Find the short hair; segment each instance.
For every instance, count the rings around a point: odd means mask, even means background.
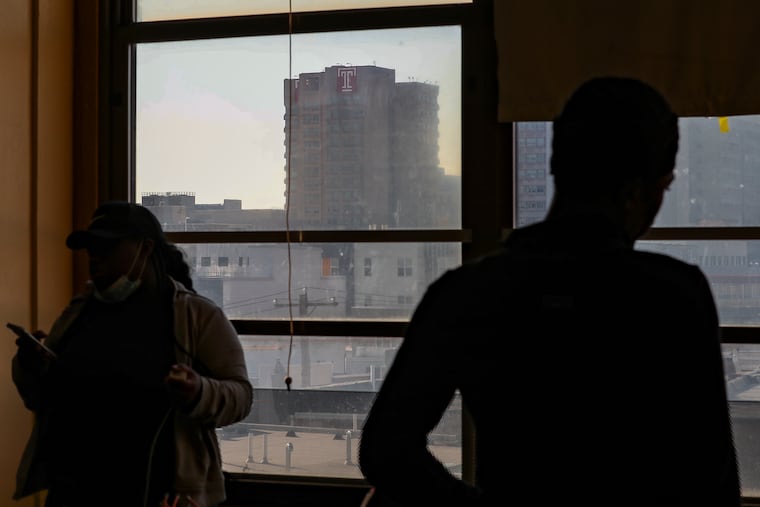
[[[575,90],[553,123],[551,169],[557,193],[566,189],[581,194],[591,192],[619,190],[624,183],[640,178],[654,179],[668,174],[674,169],[679,140],[678,119],[663,96],[653,87],[637,79],[620,77],[597,77],[587,81]]]

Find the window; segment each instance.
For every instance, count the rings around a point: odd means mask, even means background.
[[[503,226],[490,212],[509,190],[491,184],[502,169],[496,160],[480,161],[477,154],[493,152],[478,117],[496,109],[491,94],[472,94],[465,109],[461,82],[491,83],[486,47],[493,41],[480,35],[488,13],[488,3],[467,1],[407,2],[429,6],[386,7],[380,15],[362,0],[342,3],[355,11],[295,12],[293,27],[309,27],[289,35],[287,7],[259,17],[249,8],[258,2],[242,2],[244,11],[192,14],[183,2],[131,0],[137,19],[114,25],[109,97],[129,97],[129,101],[111,100],[110,120],[119,140],[109,147],[109,198],[128,198],[151,207],[174,242],[202,262],[192,273],[200,291],[219,303],[240,334],[259,404],[244,422],[219,430],[225,472],[244,489],[252,477],[288,475],[309,482],[315,476],[340,482],[361,479],[356,460],[356,434],[400,342],[416,301],[442,272],[498,245]],[[462,455],[463,418],[457,400],[452,400],[450,414],[435,435],[447,436],[430,442],[457,475],[469,466]],[[311,461],[295,456],[298,466],[286,471],[282,450],[290,424],[313,437],[319,450]],[[289,358],[297,401],[283,410],[283,374]],[[487,224],[491,233],[472,240],[471,223]],[[462,195],[464,177],[477,192],[477,197]],[[336,453],[345,466],[331,466]],[[478,173],[464,174],[467,167],[479,167]],[[290,330],[295,329],[290,357]]]
[[[324,257],[322,260],[322,276],[328,277],[331,276],[336,276],[341,274],[341,259],[338,257]]]
[[[402,277],[408,277],[412,276],[412,259],[407,257],[403,258],[397,258],[397,276]]]
[[[443,271],[494,249],[508,229],[542,219],[553,194],[550,172],[551,125],[542,121],[493,126],[492,25],[489,1],[451,1],[385,2],[393,7],[375,11],[370,0],[346,0],[339,11],[312,12],[326,7],[318,0],[293,0],[295,34],[288,35],[287,2],[227,2],[127,0],[121,12],[135,12],[135,20],[110,19],[111,60],[102,72],[107,110],[102,198],[126,198],[147,204],[154,193],[167,200],[154,208],[172,239],[201,264],[193,272],[197,288],[220,304],[240,333],[259,404],[244,423],[219,430],[226,472],[242,496],[254,497],[247,485],[259,476],[311,482],[315,476],[342,485],[358,479],[355,435],[401,339],[415,302]],[[729,117],[730,132],[721,133],[714,117],[681,120],[689,149],[679,153],[676,179],[654,227],[639,247],[665,251],[699,264],[707,273],[717,298],[724,334],[724,357],[745,495],[760,490],[760,475],[755,474],[758,409],[753,373],[760,364],[760,199],[760,159],[757,117]],[[453,473],[468,475],[473,471],[461,443],[469,430],[455,399],[444,424],[434,434],[455,435],[451,442],[431,440],[432,451],[445,455]],[[285,471],[283,450],[290,422],[300,428],[331,428],[335,433],[311,433],[317,449],[342,465],[301,458],[295,443],[295,468]],[[291,365],[298,402],[283,413],[282,373],[289,349],[290,309],[297,320]],[[211,257],[239,258],[235,268],[227,264],[223,278],[211,264]],[[512,159],[512,140],[516,149],[513,178],[503,178],[502,166]],[[380,107],[363,93],[397,99]]]

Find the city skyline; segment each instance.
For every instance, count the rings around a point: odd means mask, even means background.
[[[142,44],[137,46],[136,143],[136,195],[159,191],[194,192],[200,202],[220,202],[225,199],[242,199],[244,209],[283,209],[285,201],[285,109],[283,103],[283,81],[302,73],[319,72],[333,65],[371,65],[394,69],[397,82],[428,82],[439,86],[439,161],[446,174],[461,174],[461,38],[458,26],[299,35],[295,36],[273,36]]]

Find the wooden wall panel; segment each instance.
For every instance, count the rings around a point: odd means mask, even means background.
[[[65,247],[65,238],[72,230],[72,141],[73,137],[72,118],[73,92],[73,0],[41,0],[39,12],[38,107],[36,191],[37,232],[37,324],[43,329],[48,329],[71,295],[72,280],[71,269],[71,251]]]
[[[47,329],[71,296],[71,255],[63,244],[65,236],[71,229],[72,203],[72,92],[73,0],[5,0],[0,19],[0,172],[0,324],[13,321],[32,329]],[[0,412],[3,416],[0,448],[0,505],[39,506],[45,495],[37,495],[12,503],[17,467],[33,421],[32,414],[24,407],[11,379],[11,360],[16,350],[13,336],[5,329],[6,336],[0,339]]]
[[[32,310],[30,277],[31,269],[31,112],[32,4],[29,0],[9,0],[3,4],[3,14],[0,18],[0,60],[2,67],[0,74],[0,233],[3,239],[0,243],[0,315],[4,327],[5,321],[14,321],[26,326],[31,325]],[[4,328],[0,344],[0,411],[3,415],[3,427],[0,435],[0,504],[8,505],[15,486],[16,469],[24,441],[31,428],[32,416],[24,407],[11,381],[10,362],[16,348],[11,332]],[[24,506],[34,505],[31,499],[18,504]]]

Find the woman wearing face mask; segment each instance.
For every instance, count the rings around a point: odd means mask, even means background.
[[[109,202],[97,208],[87,229],[72,232],[65,242],[70,249],[87,249],[90,278],[86,292],[75,297],[53,325],[44,342],[57,353],[57,360],[46,359],[27,341],[18,340],[19,350],[13,360],[13,379],[26,406],[35,413],[35,427],[19,467],[15,499],[47,489],[45,507],[156,506],[168,495],[179,499],[178,505],[214,506],[226,499],[215,429],[245,419],[252,405],[252,392],[238,335],[219,307],[195,292],[182,251],[167,241],[159,223],[147,208],[127,202]]]

